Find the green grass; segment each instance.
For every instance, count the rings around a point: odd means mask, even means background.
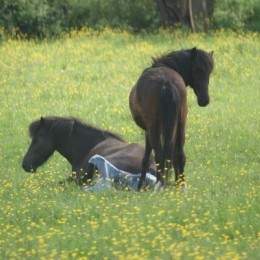
[[[100,34],[87,30],[78,34],[51,42],[16,41],[8,40],[0,44],[0,118],[0,168],[1,172],[0,191],[1,204],[0,217],[0,258],[5,259],[37,259],[41,258],[62,259],[75,258],[108,259],[260,259],[260,220],[259,141],[260,96],[259,63],[260,47],[259,34],[246,33],[218,32],[208,35],[161,32],[157,35],[131,35],[126,32],[105,31]],[[55,182],[67,177],[70,172],[70,165],[57,153],[34,174],[25,173],[20,165],[30,142],[27,131],[30,122],[43,116],[51,115],[79,117],[92,124],[122,134],[127,141],[144,143],[144,135],[131,118],[128,103],[129,92],[145,67],[149,66],[152,57],[170,51],[194,46],[214,52],[215,66],[210,83],[211,104],[205,108],[198,107],[194,93],[188,89],[188,117],[185,149],[187,157],[186,171],[188,191],[183,193],[172,188],[154,196],[151,192],[135,192],[113,191],[98,193],[83,192],[74,186],[64,188],[55,186]]]

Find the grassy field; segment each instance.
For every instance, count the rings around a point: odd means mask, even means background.
[[[126,32],[115,32],[108,30],[98,33],[86,31],[54,41],[43,42],[6,40],[0,44],[0,141],[0,196],[1,200],[0,219],[0,259],[71,259],[75,258],[90,259],[260,259],[260,159],[259,155],[260,117],[259,73],[260,39],[259,34],[245,33],[219,32],[209,35],[160,32],[156,35],[132,35]],[[27,131],[30,122],[43,116],[75,116],[95,125],[122,134],[127,141],[143,143],[144,135],[131,118],[128,103],[129,92],[144,68],[150,65],[152,56],[157,56],[168,51],[189,48],[194,46],[210,51],[214,50],[215,68],[210,81],[211,104],[204,108],[198,107],[194,93],[188,89],[188,118],[185,150],[187,157],[186,171],[188,190],[184,194],[173,188],[155,195],[150,192],[135,192],[113,191],[97,193],[83,192],[73,185],[67,188],[57,187],[54,183],[68,177],[71,166],[57,153],[34,174],[25,173],[20,165],[30,142]]]

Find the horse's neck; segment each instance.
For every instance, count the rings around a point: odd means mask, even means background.
[[[191,61],[190,54],[190,53],[186,52],[188,53],[183,53],[181,57],[176,56],[176,58],[168,59],[169,60],[160,59],[153,64],[152,67],[166,66],[174,70],[180,74],[184,81],[186,86],[190,85],[192,81]]]
[[[73,166],[83,160],[89,153],[93,147],[105,139],[105,137],[101,135],[91,131],[87,133],[80,130],[76,130],[71,136],[72,137],[68,138],[64,141],[57,144],[56,150],[69,161],[69,163]]]

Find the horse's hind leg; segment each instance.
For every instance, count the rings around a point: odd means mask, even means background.
[[[165,172],[165,168],[164,166],[165,164],[164,159],[162,155],[162,149],[160,143],[154,148],[154,149],[156,165],[157,167],[157,179],[156,184],[154,188],[154,192],[162,191],[165,183],[165,179],[163,179],[163,173]]]
[[[174,161],[175,177],[175,181],[178,186],[185,186],[184,171],[185,164],[186,162],[186,158],[184,150],[185,134],[185,130],[180,122],[177,129],[177,135],[175,147],[174,152]]]
[[[138,185],[138,190],[140,190],[142,186],[143,182],[144,181],[146,177],[146,173],[148,169],[149,165],[149,161],[152,149],[149,139],[148,133],[146,131],[145,133],[145,150],[142,162],[142,170],[140,179]]]
[[[170,172],[172,168],[172,163],[170,159],[166,159],[165,162],[165,172],[166,180],[165,178],[166,184],[168,184],[170,183]]]
[[[159,142],[157,137],[156,139],[153,139],[152,147],[154,151],[155,159],[157,170],[157,179],[155,187],[155,192],[160,191],[163,189],[163,184],[165,183],[165,179],[163,179],[165,170],[165,163],[163,155],[162,147],[159,139]]]

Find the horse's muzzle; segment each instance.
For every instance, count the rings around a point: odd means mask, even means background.
[[[204,107],[208,105],[210,101],[210,99],[209,98],[205,99],[199,99],[198,97],[198,104],[200,107]]]

